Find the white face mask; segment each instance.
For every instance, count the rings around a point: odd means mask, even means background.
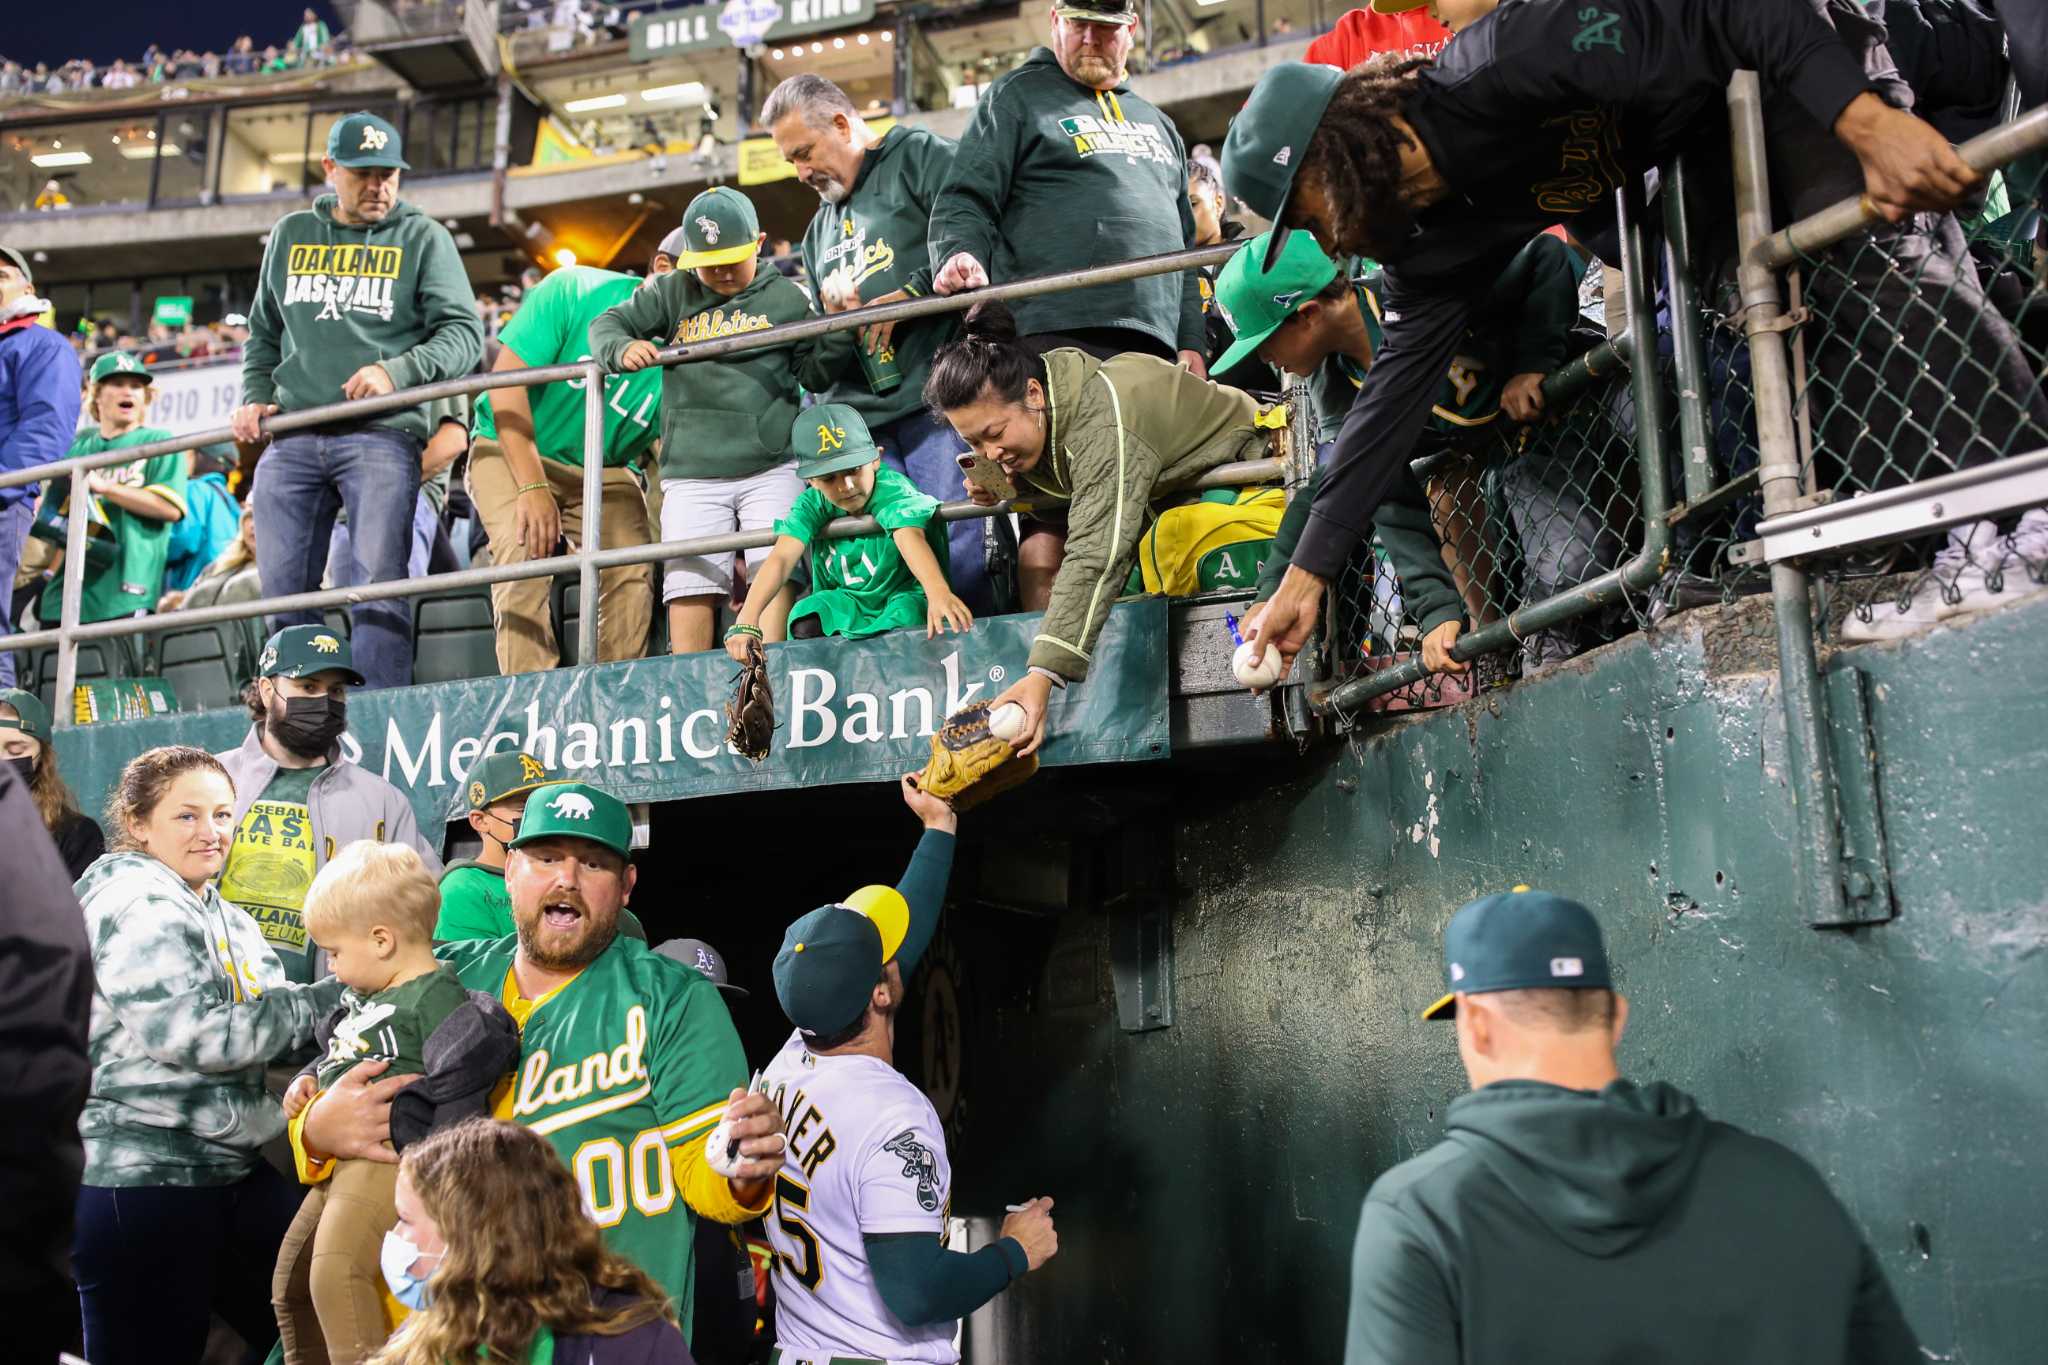
[[[394,1228],[385,1233],[380,1252],[380,1268],[394,1298],[409,1309],[419,1311],[427,1306],[426,1278],[413,1275],[412,1266],[426,1256],[415,1243]],[[432,1253],[431,1259],[437,1262],[444,1256],[445,1252]]]

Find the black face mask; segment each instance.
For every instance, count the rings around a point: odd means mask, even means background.
[[[282,697],[282,716],[274,706],[268,716],[268,730],[280,744],[296,755],[309,758],[325,756],[347,725],[345,699],[329,695],[317,697]]]
[[[8,766],[12,767],[24,785],[31,784],[35,769],[36,760],[32,757],[16,757],[5,760]]]

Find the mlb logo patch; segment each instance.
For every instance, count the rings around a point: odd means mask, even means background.
[[[1582,959],[1575,957],[1559,957],[1550,960],[1550,973],[1553,978],[1578,977],[1585,975]]]
[[[1454,962],[1450,966],[1450,974],[1452,982],[1463,981],[1465,972],[1461,964]]]

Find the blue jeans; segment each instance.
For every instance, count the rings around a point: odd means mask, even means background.
[[[12,586],[33,517],[34,498],[29,496],[13,503],[0,506],[0,637],[11,632],[10,615]],[[0,650],[0,688],[12,688],[17,684],[16,656],[12,651]]]
[[[943,503],[963,499],[963,473],[956,459],[967,447],[947,422],[921,409],[875,428],[871,432],[886,464],[907,476],[918,489]],[[1012,535],[1007,517],[961,520],[949,526],[949,583],[977,618],[1013,609],[1012,603],[995,601],[996,589],[989,572],[989,554],[992,547],[1000,556]]]
[[[407,563],[407,577],[426,577],[430,572],[431,554],[439,518],[423,491],[417,498],[411,531],[412,538]],[[371,580],[365,567],[354,558],[349,526],[345,520],[338,520],[331,531],[327,561],[330,581],[334,587],[356,586]]]
[[[248,1177],[227,1186],[82,1187],[79,1192],[73,1260],[83,1319],[87,1357],[97,1365],[140,1365],[201,1359],[212,1311],[217,1311],[251,1347],[250,1359],[259,1361],[279,1335],[272,1307],[272,1283],[280,1246],[302,1200],[302,1193],[261,1160]]]
[[[326,566],[336,512],[347,507],[354,557],[371,583],[407,578],[420,480],[421,441],[411,435],[386,428],[366,428],[343,433],[292,434],[278,439],[259,463],[253,496],[259,571],[266,595],[277,596],[317,590]],[[412,602],[393,599],[360,604],[351,609],[352,662],[371,688],[406,686],[412,680]],[[269,621],[272,631],[288,625],[320,623],[318,611],[279,613]]]

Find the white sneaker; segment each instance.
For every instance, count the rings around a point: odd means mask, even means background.
[[[2048,508],[2035,508],[2023,514],[2014,532],[2000,539],[2002,588],[2005,600],[2015,600],[2041,591],[2048,586],[2043,580],[2048,578]]]
[[[1915,582],[1905,601],[1883,600],[1850,611],[1839,632],[1844,642],[1867,642],[1903,638],[1952,617],[2004,604],[2013,595],[1992,592],[1986,577],[2007,555],[2004,541],[1990,521],[1977,521],[1950,528],[1948,542],[1936,554],[1932,567]],[[2048,524],[2042,525],[2043,534],[2048,537]]]

